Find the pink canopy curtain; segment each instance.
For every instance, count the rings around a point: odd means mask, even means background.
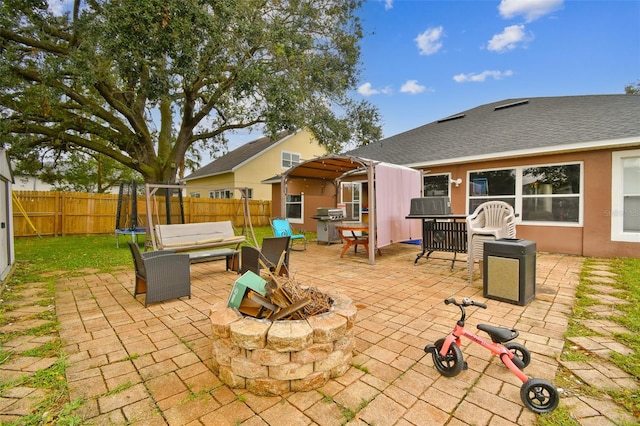
[[[394,243],[421,238],[421,221],[406,219],[410,212],[411,198],[422,198],[422,171],[386,163],[380,163],[375,166],[375,181],[377,244],[378,249]]]

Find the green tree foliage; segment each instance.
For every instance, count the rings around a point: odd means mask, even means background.
[[[91,151],[84,152],[81,148],[68,153],[60,153],[49,162],[43,164],[38,153],[34,151],[21,158],[14,171],[17,175],[37,176],[44,182],[54,186],[55,190],[64,191],[91,192],[104,193],[119,186],[120,182],[141,181],[141,176],[133,170],[125,167],[103,154]]]
[[[640,80],[636,82],[625,86],[625,94],[629,94],[636,95],[640,94]]]
[[[37,0],[0,0],[0,134],[16,158],[36,151],[40,156],[81,150],[99,153],[141,173],[147,182],[173,182],[189,161],[198,161],[202,152],[214,153],[223,149],[229,132],[245,128],[260,128],[273,137],[278,131],[309,127],[330,152],[338,152],[346,141],[364,145],[381,137],[378,111],[366,101],[357,101],[348,96],[357,84],[361,27],[355,13],[362,0],[76,0],[71,11],[62,16],[49,13],[47,1]]]

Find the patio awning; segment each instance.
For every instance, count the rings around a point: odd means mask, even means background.
[[[286,212],[287,181],[293,178],[302,179],[310,179],[329,180],[335,183],[336,181],[345,176],[359,171],[366,172],[368,180],[369,187],[374,189],[374,169],[376,162],[369,160],[351,156],[328,155],[303,162],[297,165],[292,167],[282,174],[281,179],[281,190],[283,195],[281,198],[282,208],[281,212]],[[369,230],[368,234],[369,238],[369,264],[375,264],[375,226],[376,220],[375,209],[371,209],[369,215]],[[369,200],[371,205],[375,205],[375,196],[373,190]]]
[[[376,161],[350,156],[329,155],[329,156],[320,157],[303,162],[289,169],[282,176],[285,180],[291,177],[315,179],[336,180],[347,174],[357,171],[361,171],[366,172],[367,167],[375,165]]]

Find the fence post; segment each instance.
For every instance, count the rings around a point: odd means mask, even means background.
[[[54,209],[53,213],[54,217],[53,236],[56,237],[59,235],[62,235],[63,222],[62,217],[62,192],[55,192],[54,197]]]
[[[66,234],[66,225],[65,227],[66,219],[66,203],[68,202],[67,197],[64,192],[60,192],[60,210],[61,226],[61,230],[60,235],[64,237]]]

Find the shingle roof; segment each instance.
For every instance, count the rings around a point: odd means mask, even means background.
[[[572,146],[577,149],[598,145],[602,146],[624,138],[636,138],[635,143],[640,143],[640,95],[587,95],[579,96],[522,98],[504,100],[480,106],[370,144],[348,152],[347,154],[376,160],[405,165],[435,164],[449,162],[470,161],[474,159],[498,157],[508,154],[542,151],[551,151]]]
[[[186,181],[198,178],[233,172],[234,168],[264,151],[293,133],[289,132],[281,132],[276,138],[272,139],[268,137],[264,137],[244,144],[232,151],[218,158],[187,176],[183,179]]]

